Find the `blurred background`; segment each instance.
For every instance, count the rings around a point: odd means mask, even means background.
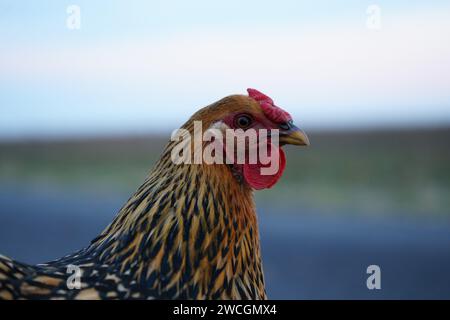
[[[199,108],[230,94],[243,93],[251,86],[273,97],[276,103],[290,112],[311,139],[310,148],[287,148],[287,170],[275,188],[256,193],[268,295],[275,299],[307,299],[450,298],[450,59],[450,4],[446,1],[263,1],[227,1],[219,4],[209,1],[73,1],[23,2],[0,0],[0,252],[23,262],[36,263],[51,260],[87,245],[111,220],[130,195],[140,186],[173,131]],[[373,264],[381,267],[381,290],[366,289],[367,267]]]

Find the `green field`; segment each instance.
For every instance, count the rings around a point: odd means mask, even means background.
[[[307,148],[287,147],[287,167],[283,178],[273,189],[257,192],[258,205],[284,208],[302,208],[329,213],[406,215],[450,215],[450,128],[439,129],[329,132],[309,132],[311,146]],[[70,192],[83,191],[131,193],[138,187],[159,156],[168,136],[163,138],[154,136],[142,137],[104,138],[77,140],[0,142],[0,183],[3,188],[10,186],[58,188]]]

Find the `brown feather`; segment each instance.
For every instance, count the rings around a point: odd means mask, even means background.
[[[122,208],[110,225],[88,247],[68,256],[44,265],[28,266],[0,256],[0,298],[85,299],[132,299],[167,298],[202,299],[266,299],[261,259],[257,220],[252,191],[247,185],[237,181],[227,165],[172,164],[170,156],[175,142],[170,142],[152,171],[143,184]],[[202,109],[193,115],[183,128],[193,131],[193,121],[201,120],[205,129],[228,113],[246,110],[263,114],[257,102],[245,96],[230,96]],[[78,265],[82,269],[81,289],[68,289],[66,282],[70,275],[66,271],[69,264]]]

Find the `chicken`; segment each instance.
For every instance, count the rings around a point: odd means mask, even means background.
[[[170,141],[165,148],[162,155],[145,181],[120,210],[110,225],[85,248],[52,262],[31,266],[0,256],[0,298],[5,299],[266,299],[256,212],[252,191],[273,186],[281,176],[285,163],[285,157],[281,148],[283,144],[309,145],[306,134],[294,126],[290,114],[276,106],[270,98],[254,89],[248,89],[248,95],[234,95],[226,97],[198,111],[181,128],[192,134],[195,122],[199,120],[204,128],[213,128],[223,132],[228,129],[242,129],[245,133],[252,128],[259,132],[265,131],[271,144],[271,132],[279,131],[279,147],[273,151],[278,154],[278,170],[272,174],[262,175],[259,169],[265,166],[261,163],[236,163],[173,163],[173,151],[179,141]],[[233,150],[227,148],[225,158],[234,158]],[[202,142],[201,149],[206,148],[207,143]],[[195,153],[195,148],[189,152]]]

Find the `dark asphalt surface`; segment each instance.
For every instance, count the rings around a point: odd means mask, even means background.
[[[418,299],[441,298],[450,299],[450,218],[434,219],[373,217],[344,214],[323,215],[309,211],[298,213],[299,209],[284,208],[277,210],[259,207],[259,220],[267,291],[271,299]],[[120,207],[127,200],[127,195],[111,195],[98,193],[57,191],[44,188],[25,190],[19,187],[0,187],[0,252],[21,262],[36,263],[52,260],[87,245],[111,220]],[[366,267],[373,264],[379,265],[381,269],[381,290],[368,290],[366,286]]]

